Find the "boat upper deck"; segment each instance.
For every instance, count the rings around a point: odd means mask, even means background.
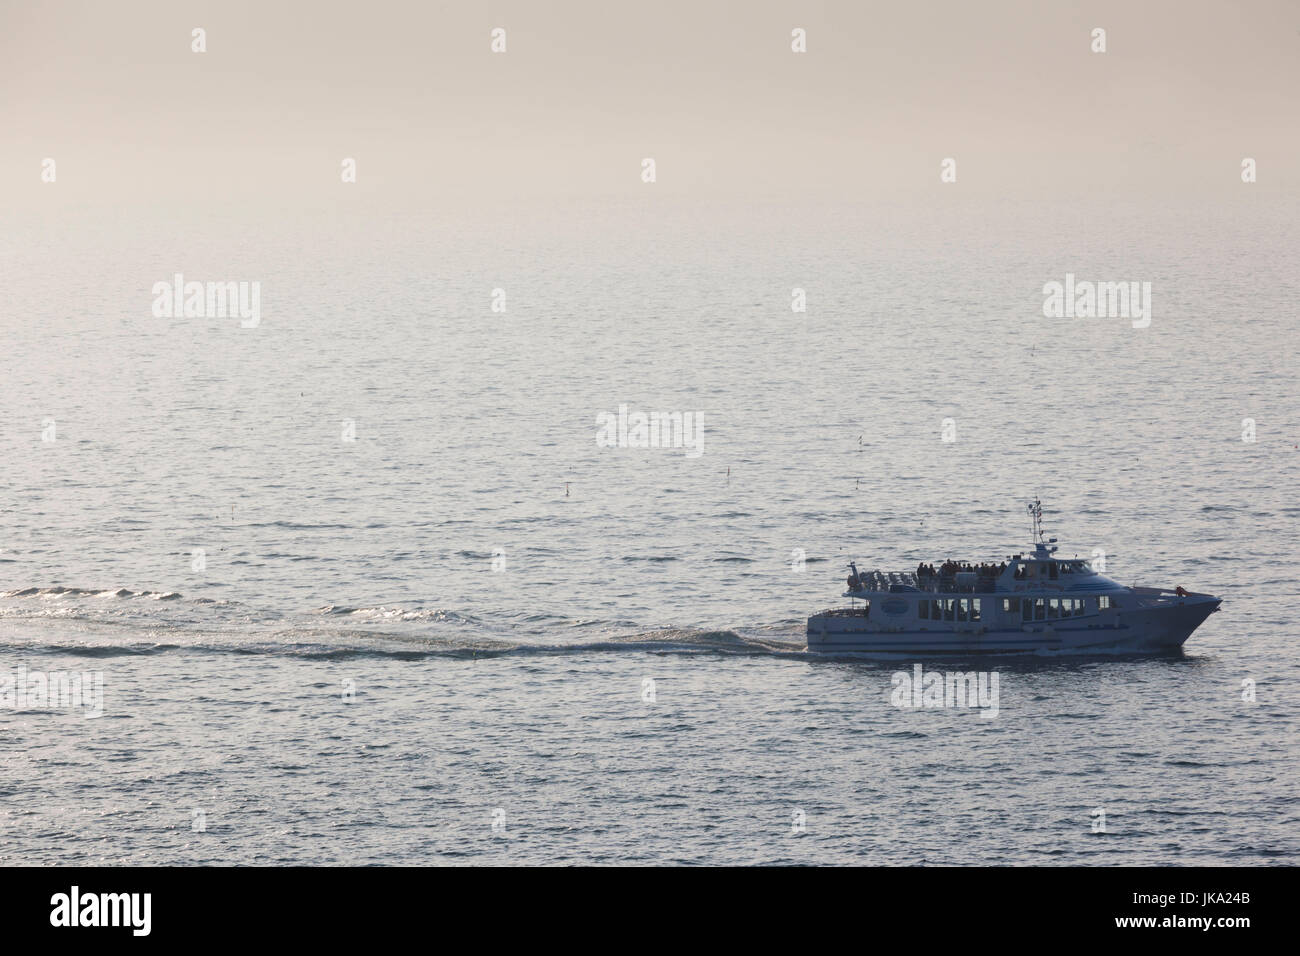
[[[931,576],[920,577],[914,572],[889,572],[876,570],[857,574],[857,587],[850,584],[850,591],[887,593],[892,592],[967,593],[993,593],[996,589],[997,577],[978,575],[971,572],[961,572],[961,580],[955,575]]]
[[[1044,540],[1041,505],[1036,498],[1028,510],[1033,519],[1035,541],[1031,552],[1010,555],[1002,562],[973,563],[948,560],[937,566],[924,563],[919,564],[915,572],[859,571],[855,562],[850,562],[847,597],[865,598],[873,594],[919,592],[942,594],[980,594],[1034,592],[1092,592],[1126,590],[1091,566],[1088,560],[1057,558],[1056,537]]]
[[[949,561],[937,567],[921,564],[916,571],[894,572],[877,570],[858,572],[853,564],[846,595],[863,596],[872,593],[918,592],[944,594],[1010,593],[1031,590],[1058,591],[1090,591],[1119,588],[1117,584],[1095,571],[1088,562],[1080,559],[1059,559],[1042,554],[1031,556],[1016,555],[1001,563],[971,564]]]

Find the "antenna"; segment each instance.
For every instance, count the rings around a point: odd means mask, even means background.
[[[1042,521],[1042,510],[1041,501],[1036,497],[1032,503],[1028,505],[1027,510],[1031,517],[1033,526],[1033,533],[1035,542],[1041,542],[1043,538]]]

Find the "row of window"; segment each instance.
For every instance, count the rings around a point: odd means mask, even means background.
[[[1080,598],[1002,598],[1002,612],[1013,615],[1019,614],[1024,621],[1050,620],[1083,615],[1088,612],[1090,599]],[[918,617],[923,620],[963,622],[977,622],[981,620],[982,598],[950,598],[930,600],[922,599],[918,601]],[[1116,606],[1109,595],[1103,595],[1096,598],[1092,610],[1101,611]]]
[[[1013,576],[1017,581],[1032,578],[1047,578],[1051,580],[1057,580],[1060,574],[1083,573],[1090,570],[1088,563],[1082,560],[1070,561],[1026,562],[1017,566]]]
[[[963,622],[971,621],[976,622],[981,620],[982,598],[956,598],[952,599],[920,600],[918,606],[919,618],[925,620],[939,620]]]
[[[1088,609],[1086,598],[1043,598],[1002,598],[1002,611],[1011,614],[1020,614],[1024,621],[1037,621],[1084,615]],[[1113,606],[1111,596],[1103,595],[1096,599],[1095,611],[1106,610]]]

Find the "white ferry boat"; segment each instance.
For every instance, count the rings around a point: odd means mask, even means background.
[[[937,568],[923,564],[914,572],[861,571],[851,562],[846,593],[852,605],[811,615],[807,625],[808,651],[827,653],[942,653],[946,654],[1052,652],[1077,653],[1150,653],[1180,647],[1209,615],[1218,610],[1222,599],[1206,593],[1120,585],[1092,568],[1086,560],[1057,558],[1056,538],[1043,539],[1041,502],[1029,505],[1036,541],[1032,553],[1013,555],[1001,563],[972,564],[948,561]]]

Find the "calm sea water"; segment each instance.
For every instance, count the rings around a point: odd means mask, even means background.
[[[1257,203],[1194,208],[1012,204],[935,208],[621,203],[465,215],[338,213],[153,217],[96,211],[4,220],[0,422],[0,671],[101,671],[105,713],[0,706],[0,863],[1295,863],[1300,856],[1295,557],[1300,548],[1300,388],[1295,371],[1299,209]],[[891,677],[911,660],[815,660],[802,649],[805,616],[839,601],[846,564],[906,569],[923,560],[996,560],[1028,544],[1025,500],[1039,494],[1065,555],[1103,550],[1113,578],[1221,593],[1225,604],[1175,657],[926,662],[937,669],[997,671],[1001,704],[994,720],[968,709],[903,710],[890,705]],[[1066,277],[1152,282],[1153,320],[1043,318],[1043,284]],[[153,317],[151,286],[180,272],[193,281],[260,281],[262,320]],[[597,416],[619,408],[703,415],[704,451],[597,447]],[[807,312],[791,312],[792,289],[806,290]]]

